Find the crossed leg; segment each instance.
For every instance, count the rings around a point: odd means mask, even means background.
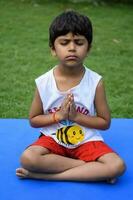
[[[18,168],[16,171],[16,175],[22,178],[30,178],[39,179],[50,180],[71,181],[98,181],[111,180],[110,182],[116,178],[124,173],[126,167],[123,161],[117,154],[113,153],[109,153],[102,156],[96,161],[90,162],[86,162],[54,154],[52,154],[46,149],[42,147],[36,146],[30,146],[24,153],[21,158],[21,160],[22,168]]]

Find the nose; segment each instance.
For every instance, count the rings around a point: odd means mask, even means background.
[[[72,40],[69,44],[69,51],[75,51],[76,50],[75,45],[75,44]]]

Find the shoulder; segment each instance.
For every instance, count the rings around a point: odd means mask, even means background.
[[[96,72],[86,67],[85,67],[88,79],[92,81],[94,81],[99,82],[102,78],[102,76]]]
[[[36,84],[38,84],[48,80],[51,76],[53,69],[50,70],[36,78],[35,80]]]

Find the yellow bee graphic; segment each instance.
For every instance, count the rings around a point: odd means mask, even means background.
[[[77,125],[73,125],[75,126],[69,126],[63,127],[57,130],[56,135],[57,139],[61,142],[65,144],[77,144],[79,142],[83,141],[84,137],[84,135],[83,131],[81,127]]]

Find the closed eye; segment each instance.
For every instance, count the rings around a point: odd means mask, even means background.
[[[75,39],[74,41],[76,42],[74,43],[80,46],[82,46],[84,44],[83,40]]]
[[[82,39],[75,39],[74,42],[75,44],[80,46],[84,45],[84,40]],[[64,40],[60,40],[60,44],[64,46],[70,43],[72,41],[68,39],[62,39]]]
[[[70,40],[64,39],[65,40],[61,40],[60,43],[60,44],[65,46],[66,45],[68,44]]]

